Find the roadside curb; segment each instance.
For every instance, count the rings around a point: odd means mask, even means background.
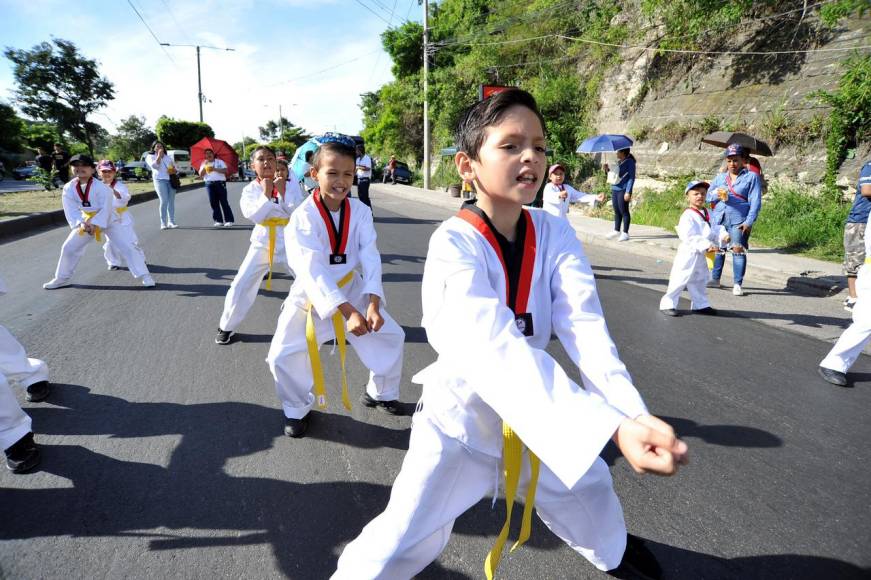
[[[63,210],[46,211],[8,220],[0,221],[0,242],[10,241],[5,238],[21,238],[36,234],[47,228],[63,225],[68,225]],[[156,192],[152,190],[131,195],[128,205],[137,205],[157,198]],[[175,193],[179,193],[203,187],[203,183],[192,183],[180,187]]]

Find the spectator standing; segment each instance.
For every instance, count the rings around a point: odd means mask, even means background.
[[[365,147],[362,145],[357,145],[356,150],[356,172],[358,192],[358,196],[360,200],[371,209],[371,204],[369,196],[369,189],[372,173],[372,160],[370,156],[365,153]]]
[[[69,164],[70,156],[68,152],[64,150],[60,143],[56,143],[52,146],[54,150],[52,156],[55,170],[58,172],[58,176],[63,183],[67,183],[70,179]]]
[[[386,183],[388,179],[389,177],[393,185],[396,183],[395,176],[395,171],[397,162],[395,155],[391,155],[389,160],[386,166],[382,182]]]
[[[54,161],[52,156],[48,155],[45,149],[41,147],[37,147],[37,152],[36,163],[46,174],[51,175],[53,169]]]
[[[871,161],[867,161],[861,170],[853,203],[846,221],[843,240],[844,250],[844,271],[847,278],[848,288],[848,296],[844,303],[844,308],[848,311],[852,311],[857,299],[857,278],[859,269],[863,264],[866,257],[864,241],[869,214],[871,210]]]
[[[311,163],[314,153],[315,152],[310,150],[305,153],[305,160],[303,166],[302,186],[305,193],[310,194],[318,187],[317,183],[311,175],[311,171],[312,167]]]
[[[231,227],[234,223],[234,217],[228,199],[226,183],[227,166],[225,162],[215,157],[214,151],[210,149],[204,149],[205,159],[197,172],[204,180],[208,195],[215,227]]]
[[[618,162],[616,172],[616,177],[611,185],[612,205],[614,212],[614,231],[608,234],[608,238],[615,238],[619,241],[626,241],[630,239],[628,233],[631,222],[630,205],[636,174],[636,161],[629,148],[616,151]]]
[[[169,156],[163,143],[156,140],[152,145],[150,152],[146,157],[146,162],[151,169],[154,187],[159,199],[159,213],[161,225],[161,230],[177,228],[174,218],[174,200],[176,191],[171,185],[170,174],[176,172],[172,160]]]

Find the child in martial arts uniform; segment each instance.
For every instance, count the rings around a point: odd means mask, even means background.
[[[603,201],[605,197],[581,192],[569,185],[565,184],[565,168],[560,164],[553,164],[548,170],[549,183],[545,185],[543,192],[543,209],[549,213],[560,218],[566,218],[570,203],[581,203],[595,207],[596,203]]]
[[[514,88],[476,104],[462,116],[457,132],[456,165],[462,178],[474,181],[479,197],[441,225],[431,238],[423,279],[423,326],[439,360],[414,378],[424,384],[420,410],[414,417],[409,449],[385,510],[342,553],[334,579],[409,579],[436,558],[448,542],[454,520],[490,492],[504,468],[508,518],[484,567],[489,578],[494,574],[505,541],[515,494],[528,489],[518,545],[528,538],[533,504],[542,520],[568,544],[602,570],[637,568],[654,575],[659,567],[641,540],[630,535],[631,549],[627,550],[627,535],[620,503],[612,487],[608,467],[598,454],[612,436],[635,470],[671,474],[685,457],[686,445],[676,439],[670,427],[649,414],[607,332],[590,266],[569,223],[545,212],[521,207],[533,200],[546,171],[544,125],[531,94]],[[553,330],[579,367],[585,388],[576,385],[545,350]]]
[[[318,346],[336,337],[342,368],[342,397],[344,406],[350,409],[345,372],[345,335],[364,365],[370,369],[370,378],[362,397],[363,404],[393,414],[399,414],[398,400],[403,356],[404,332],[382,307],[384,296],[381,278],[381,260],[376,244],[376,234],[370,209],[359,200],[349,198],[355,169],[354,141],[344,136],[332,135],[321,139],[321,145],[313,157],[311,173],[320,186],[293,214],[285,231],[287,257],[296,277],[281,313],[267,359],[285,415],[285,434],[300,438],[308,428],[310,410],[316,401],[320,409],[326,407],[326,396]]]
[[[144,286],[153,287],[155,283],[145,265],[143,256],[136,250],[127,230],[120,228],[113,228],[110,221],[113,213],[113,190],[94,177],[95,165],[92,159],[85,155],[75,155],[69,161],[74,170],[76,177],[63,187],[62,200],[65,216],[72,230],[61,248],[61,253],[54,278],[42,287],[46,289],[54,289],[69,286],[71,277],[88,244],[92,239],[101,242],[104,234],[111,239],[114,245],[127,262],[131,272],[136,278],[140,278]]]
[[[720,247],[729,241],[729,235],[723,227],[715,222],[706,207],[706,199],[709,183],[701,181],[691,181],[685,189],[688,205],[681,216],[676,230],[681,241],[670,274],[668,288],[659,305],[660,310],[664,315],[673,316],[679,315],[676,309],[681,292],[686,288],[690,296],[692,312],[715,316],[716,310],[711,307],[706,292],[706,285],[709,279],[709,272],[705,255],[718,252]]]
[[[98,165],[98,170],[101,180],[112,189],[113,199],[112,198],[113,212],[109,220],[109,228],[113,233],[117,231],[115,236],[124,235],[130,240],[134,249],[141,259],[142,264],[145,264],[145,255],[141,248],[133,226],[133,220],[128,211],[128,206],[131,196],[126,184],[116,179],[117,171],[113,162],[109,160],[101,160]],[[126,265],[126,261],[111,239],[107,239],[103,247],[105,259],[109,270],[119,270]]]
[[[241,195],[240,204],[244,217],[255,224],[250,239],[249,249],[227,293],[215,343],[224,345],[229,344],[232,336],[254,303],[261,283],[266,274],[266,288],[271,290],[272,272],[276,261],[286,265],[285,240],[284,228],[287,224],[291,214],[301,201],[303,196],[296,178],[288,179],[289,175],[286,162],[278,162],[272,149],[266,146],[255,148],[251,159],[257,178],[244,188]]]
[[[5,451],[7,468],[15,473],[22,473],[34,467],[39,461],[39,450],[33,439],[30,417],[22,410],[11,387],[16,386],[26,389],[26,400],[33,402],[44,400],[49,394],[48,371],[47,365],[41,360],[27,357],[23,347],[5,327],[0,326],[0,447]],[[0,278],[0,295],[7,293],[4,283]]]

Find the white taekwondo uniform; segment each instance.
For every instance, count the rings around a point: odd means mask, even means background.
[[[534,502],[539,516],[551,530],[601,570],[614,569],[620,562],[627,542],[621,505],[613,490],[610,473],[599,454],[625,418],[648,414],[645,406],[617,352],[605,324],[591,268],[569,223],[534,208],[524,211],[534,228],[535,253],[529,279],[527,307],[516,315],[506,302],[508,275],[494,247],[476,227],[459,217],[448,218],[431,237],[422,286],[423,326],[439,359],[412,379],[424,385],[420,408],[414,417],[410,445],[387,506],[342,553],[334,579],[405,579],[413,577],[435,559],[447,544],[454,520],[495,488],[503,466],[503,420],[542,462]],[[571,359],[578,363],[584,388],[576,385],[545,350],[553,330]],[[528,486],[530,461],[524,456],[520,492]]]
[[[542,205],[543,209],[554,216],[562,218],[566,218],[569,208],[569,203],[581,203],[595,206],[597,199],[596,194],[590,194],[579,191],[569,185],[565,184],[558,186],[549,182],[544,186]],[[561,196],[565,192],[566,198],[562,200]]]
[[[287,418],[298,419],[307,416],[315,401],[314,380],[306,335],[307,309],[311,306],[317,344],[321,344],[334,338],[333,318],[341,304],[348,302],[365,317],[371,294],[381,297],[380,313],[385,325],[378,331],[357,337],[347,332],[347,339],[363,363],[371,371],[366,391],[376,401],[398,400],[403,358],[404,332],[388,313],[381,278],[381,262],[371,210],[357,199],[346,198],[340,212],[331,212],[322,206],[334,225],[330,231],[319,206],[318,192],[306,198],[292,216],[285,230],[287,258],[297,276],[283,305],[267,360],[274,378],[277,393]]]
[[[5,327],[0,326],[0,449],[7,449],[31,431],[31,419],[21,408],[11,387],[14,386],[24,388],[41,381],[47,381],[49,377],[47,365],[39,359],[28,358],[23,347]],[[1,278],[0,281],[0,295],[5,294],[7,290]]]
[[[722,245],[728,233],[721,225],[711,224],[711,215],[706,208],[699,210],[687,208],[682,214],[676,228],[680,242],[670,274],[668,288],[659,305],[660,310],[676,309],[680,295],[685,287],[690,296],[692,310],[699,310],[710,306],[706,291],[706,284],[710,278],[705,256],[706,251],[712,246],[718,247]]]
[[[267,282],[267,289],[271,290],[270,239],[272,239],[272,263],[281,263],[287,267],[284,230],[293,211],[302,201],[303,195],[296,177],[291,173],[290,178],[287,182],[284,196],[281,196],[274,185],[269,198],[264,193],[264,189],[259,178],[251,182],[243,189],[240,200],[240,206],[244,217],[255,224],[250,239],[250,246],[228,291],[219,325],[220,329],[226,331],[235,331],[248,313],[256,298],[264,276],[270,273],[270,278]]]
[[[871,235],[866,235],[864,239],[865,249],[865,261],[858,271],[856,284],[857,300],[852,311],[852,323],[842,334],[827,356],[821,361],[820,366],[843,373],[847,372],[862,352],[871,338]]]
[[[139,244],[139,241],[134,229],[134,222],[128,210],[128,206],[131,196],[127,187],[123,182],[116,180],[109,186],[122,197],[112,196],[113,212],[109,220],[110,238],[116,238],[120,235],[126,236],[130,241],[135,251],[141,258],[142,265],[145,265],[145,255]],[[119,250],[113,239],[108,239],[103,247],[105,260],[109,266],[123,267],[128,265],[126,260]],[[137,267],[143,267],[137,263]]]

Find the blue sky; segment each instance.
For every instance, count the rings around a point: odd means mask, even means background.
[[[257,127],[278,116],[279,105],[287,119],[313,133],[335,130],[356,135],[362,127],[359,94],[375,90],[391,79],[390,60],[381,48],[380,35],[390,23],[398,24],[408,18],[419,21],[421,9],[416,0],[130,0],[161,42],[232,47],[235,52],[201,50],[203,93],[211,102],[204,103],[204,118],[215,130],[217,136],[233,143],[244,135],[256,137]],[[57,36],[75,42],[83,54],[98,61],[102,74],[115,84],[116,99],[92,118],[112,132],[119,121],[132,114],[143,115],[152,126],[161,114],[188,120],[198,120],[195,48],[161,48],[126,0],[79,0],[71,11],[69,0],[0,0],[0,45],[23,49]],[[0,57],[0,100],[10,103],[14,86],[10,61]]]

